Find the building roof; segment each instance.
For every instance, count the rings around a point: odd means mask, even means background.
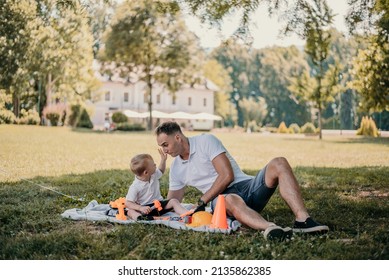
[[[129,78],[121,77],[118,72],[114,72],[114,70],[111,76],[107,74],[103,74],[100,72],[101,68],[101,64],[98,60],[94,60],[93,63],[93,68],[95,75],[95,77],[101,81],[102,82],[108,82],[108,81],[120,83],[132,83],[132,84],[136,83],[140,80],[137,74],[133,73],[131,73]],[[218,90],[218,88],[213,82],[208,79],[204,77],[201,77],[200,80],[202,82],[195,83],[193,86],[188,84],[183,85],[183,88],[191,88],[207,90],[216,91]],[[113,71],[114,67],[112,64],[112,69]]]

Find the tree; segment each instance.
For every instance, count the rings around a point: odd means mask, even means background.
[[[351,33],[356,34],[363,32],[368,39],[369,45],[367,48],[360,51],[354,63],[354,68],[353,72],[355,81],[352,83],[354,88],[360,93],[363,99],[361,102],[364,109],[378,112],[389,109],[389,17],[388,0],[352,0],[348,18],[349,29]]]
[[[97,0],[91,1],[85,0],[81,0],[81,2],[84,6],[87,14],[88,14],[88,21],[93,37],[93,50],[94,58],[97,58],[99,52],[101,48],[103,35],[110,23],[113,15],[116,4],[116,1],[112,0]],[[71,6],[74,7],[74,5]]]
[[[281,7],[283,3],[278,0],[237,0],[233,1],[217,0],[210,1],[196,0],[185,0],[181,2],[185,2],[193,14],[197,15],[203,21],[208,22],[212,24],[218,24],[225,16],[237,11],[242,11],[241,22],[241,27],[247,27],[250,21],[250,17],[253,12],[255,12],[260,5],[267,5],[269,13],[271,13],[277,10]],[[249,29],[243,28],[247,31]]]
[[[389,75],[389,71],[387,69],[389,66],[385,61],[386,51],[373,41],[368,49],[360,50],[357,57],[354,61],[354,68],[352,72],[354,75],[354,81],[352,81],[353,88],[357,90],[362,95],[363,99],[361,103],[362,105],[362,109],[374,112],[379,112],[385,109],[389,110],[389,81],[385,75]]]
[[[36,27],[36,2],[28,0],[15,1],[0,0],[0,84],[0,88],[4,89],[6,93],[12,95],[13,112],[16,117],[19,117],[20,109],[20,101],[22,93],[21,88],[25,90],[28,86],[28,64],[31,59],[31,47],[34,39],[32,32]],[[25,82],[22,84],[16,82],[16,80]],[[19,85],[19,89],[15,87]]]
[[[353,67],[353,59],[357,56],[358,49],[363,49],[367,47],[353,36],[346,38],[345,35],[333,28],[328,31],[331,33],[330,54],[327,60],[327,67],[332,64],[339,63],[340,69],[340,76],[339,78],[341,86],[335,100],[336,103],[331,104],[327,107],[327,111],[335,118],[335,113],[331,106],[335,106],[339,119],[339,128],[354,129],[357,118],[357,111],[358,97],[350,85],[352,80],[351,72]]]
[[[310,118],[306,103],[302,96],[293,94],[288,88],[291,84],[290,77],[295,76],[304,71],[308,71],[309,67],[305,59],[303,52],[299,51],[296,46],[290,47],[274,47],[259,50],[255,52],[255,56],[260,57],[260,67],[257,68],[257,75],[259,79],[259,83],[260,93],[266,100],[268,107],[269,114],[266,118],[266,123],[277,126],[283,121],[288,125],[295,123],[302,125],[307,122]]]
[[[239,101],[240,105],[244,118],[244,126],[247,130],[249,127],[250,123],[255,122],[255,125],[262,124],[262,123],[264,119],[267,114],[267,105],[265,100],[263,97],[259,97],[257,101],[252,98],[246,99],[248,98],[243,98],[243,99]]]
[[[49,105],[52,98],[70,101],[77,99],[83,99],[95,88],[96,82],[92,68],[92,39],[87,22],[87,18],[80,7],[79,1],[72,1],[77,9],[69,9],[63,6],[58,6],[56,0],[30,0],[14,1],[3,0],[0,17],[2,25],[7,27],[0,30],[0,43],[1,63],[4,62],[4,68],[1,64],[0,84],[8,93],[13,95],[13,112],[18,118],[21,107],[30,109],[37,105],[39,113],[41,112],[44,104]]]
[[[219,89],[215,92],[215,113],[219,115],[223,118],[225,123],[227,119],[232,120],[232,115],[235,114],[236,109],[234,108],[232,111],[232,104],[230,101],[229,93],[231,92],[231,81],[230,77],[227,72],[223,67],[223,66],[213,59],[206,61],[204,68],[204,76],[208,79],[212,81]]]
[[[238,125],[243,127],[244,123],[244,118],[239,103],[241,99],[249,97],[251,92],[250,89],[250,70],[251,56],[249,50],[246,45],[242,44],[237,38],[233,37],[224,42],[224,43],[213,51],[210,56],[218,61],[227,71],[231,80],[231,90],[229,93],[231,101],[235,104],[238,115]]]
[[[35,74],[37,81],[41,81],[44,89],[46,101],[46,106],[50,106],[53,99],[65,100],[65,98],[69,101],[80,99],[84,99],[90,96],[91,92],[96,89],[98,85],[93,73],[92,64],[93,58],[92,45],[93,39],[89,28],[87,14],[81,8],[79,1],[72,3],[79,9],[57,8],[55,0],[46,0],[40,2],[39,11],[40,24],[33,34],[36,39],[36,44],[34,47],[35,57],[31,69]]]
[[[326,102],[330,101],[330,96],[334,91],[328,87],[332,85],[332,83],[328,83],[324,87],[323,82],[326,75],[330,80],[336,77],[330,78],[326,73],[325,64],[329,54],[329,47],[331,40],[331,34],[328,30],[328,27],[333,23],[333,15],[325,0],[313,0],[313,6],[308,1],[300,0],[296,4],[287,24],[284,31],[285,35],[295,31],[301,38],[306,40],[305,51],[309,57],[312,67],[312,74],[316,80],[316,87],[312,93],[307,97],[312,101],[313,101],[318,113],[319,134],[319,138],[322,139],[322,121],[321,114]],[[339,73],[331,72],[327,74],[333,73],[337,75]]]
[[[140,1],[127,1],[118,7],[117,11],[110,30],[107,34],[105,42],[105,56],[101,58],[105,61],[105,69],[112,73],[117,72],[130,82],[139,80],[146,83],[148,99],[149,119],[148,129],[152,129],[152,107],[153,85],[158,82],[166,86],[171,92],[175,92],[185,81],[179,76],[188,64],[194,47],[194,35],[188,32],[184,23],[181,19],[178,9],[165,9],[165,6],[151,0],[144,0]]]

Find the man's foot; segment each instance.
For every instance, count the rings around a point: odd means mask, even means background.
[[[312,218],[308,217],[305,222],[301,222],[295,221],[293,229],[293,232],[298,233],[310,233],[314,234],[315,233],[320,234],[324,234],[328,232],[329,231],[329,227],[325,225],[320,224],[314,221]]]
[[[265,239],[269,240],[273,240],[284,241],[285,239],[289,239],[292,237],[293,233],[292,229],[288,227],[287,228],[283,228],[279,226],[275,225],[273,225],[269,227],[264,231],[264,235]]]

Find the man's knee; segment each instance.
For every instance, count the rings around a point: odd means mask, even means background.
[[[285,166],[285,165],[289,166],[289,164],[286,158],[284,157],[276,157],[271,160],[269,164],[277,166]]]
[[[244,206],[246,206],[246,205],[243,199],[239,195],[235,194],[229,194],[225,196],[226,206],[226,208],[227,212],[233,216],[235,211],[240,209]]]
[[[272,159],[267,166],[267,170],[270,170],[270,172],[274,172],[277,174],[278,174],[285,171],[287,168],[288,170],[292,167],[290,167],[289,163],[285,157],[277,157],[273,159]]]

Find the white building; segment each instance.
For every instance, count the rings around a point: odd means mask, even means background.
[[[215,85],[209,81],[205,81],[204,84],[198,84],[193,87],[186,86],[174,94],[170,93],[166,88],[161,85],[153,85],[152,97],[153,109],[154,113],[153,120],[155,123],[168,119],[172,119],[187,128],[192,128],[196,130],[209,130],[213,128],[215,120],[211,120],[214,113],[214,92],[218,89]],[[94,111],[91,118],[95,128],[104,127],[106,117],[117,111],[125,112],[127,110],[143,113],[143,118],[133,118],[132,122],[142,122],[146,125],[147,121],[146,117],[148,110],[148,98],[146,84],[140,81],[135,83],[126,83],[119,79],[113,80],[101,77],[102,85],[97,101],[93,97],[92,106]],[[175,113],[171,116],[178,116],[179,118],[172,117],[158,118],[158,112],[169,113]],[[185,114],[177,114],[177,112],[182,112],[191,114],[206,113],[211,117],[203,117],[204,114],[196,116]],[[214,115],[215,119],[220,119],[220,118]]]

